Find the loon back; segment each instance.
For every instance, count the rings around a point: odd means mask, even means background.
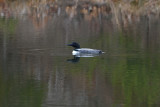
[[[80,48],[80,45],[78,43],[74,42],[72,44],[68,44],[68,46],[71,46],[75,48],[72,52],[72,56],[73,55],[80,57],[92,57],[102,54],[103,53],[105,53],[100,50],[87,48]]]
[[[92,49],[86,48],[82,48],[80,49],[76,49],[72,51],[72,55],[73,55],[77,57],[93,57],[98,56],[103,52],[100,50]]]
[[[77,51],[77,53],[86,54],[101,54],[103,52],[100,50],[87,48],[79,48],[81,49],[76,49],[72,51],[76,53]]]

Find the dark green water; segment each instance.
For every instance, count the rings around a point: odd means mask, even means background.
[[[54,16],[48,16],[47,19],[41,19],[27,16],[19,17],[4,17],[0,18],[0,95],[0,107],[153,107],[160,106],[160,60],[160,20],[155,16],[143,16],[139,17],[139,21],[134,21],[126,26],[122,24],[119,29],[109,15],[101,19],[97,18],[93,18],[92,20],[85,20],[84,17],[79,16],[72,18],[65,16],[52,15]],[[100,56],[89,58],[81,58],[76,62],[67,61],[74,58],[71,53],[72,48],[65,45],[74,41],[79,42],[81,47],[88,48],[100,49],[107,53]]]

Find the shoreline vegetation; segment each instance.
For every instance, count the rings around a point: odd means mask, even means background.
[[[158,0],[67,0],[69,1],[61,0],[22,0],[24,1],[16,0],[0,0],[0,10],[1,16],[4,16],[1,14],[6,14],[4,13],[7,12],[12,11],[14,14],[14,11],[18,11],[20,12],[19,14],[24,13],[24,11],[28,11],[27,13],[29,13],[29,9],[37,8],[38,11],[38,9],[43,10],[43,8],[48,9],[50,8],[55,11],[54,12],[58,11],[58,8],[62,8],[65,9],[66,13],[74,10],[74,11],[78,12],[85,13],[85,12],[90,13],[94,11],[100,12],[104,12],[108,13],[110,12],[113,14],[117,14],[120,12],[124,12],[124,14],[129,15],[133,15],[131,14],[138,15],[142,15],[155,14],[160,15],[160,1]]]
[[[48,21],[49,17],[52,16],[62,16],[66,15],[71,19],[75,18],[78,16],[83,17],[84,20],[90,21],[93,19],[97,19],[99,20],[106,19],[110,20],[120,28],[122,24],[125,28],[125,26],[128,26],[128,24],[134,24],[135,22],[139,22],[141,17],[145,17],[149,20],[154,17],[154,19],[159,19],[160,15],[160,1],[158,0],[67,0],[69,1],[61,0],[22,0],[24,1],[16,0],[0,0],[0,17],[11,18],[9,17],[23,18],[23,16],[27,16],[32,19],[32,21],[38,23],[42,20],[43,22]],[[34,21],[37,20],[38,18],[38,22]]]

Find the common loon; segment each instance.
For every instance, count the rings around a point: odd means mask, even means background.
[[[74,47],[74,51],[73,49],[72,54],[73,55],[77,57],[92,57],[97,56],[103,53],[105,53],[100,50],[87,48],[80,48],[80,45],[78,43],[74,42],[71,43],[73,44],[68,44],[68,46],[70,46]]]

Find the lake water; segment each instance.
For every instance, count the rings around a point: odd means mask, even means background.
[[[29,14],[16,15],[5,13],[1,13],[0,24],[0,102],[0,107],[125,107],[143,107],[160,106],[159,97],[160,99],[160,40],[160,23],[159,16],[152,14],[137,17],[133,20],[124,20],[120,22],[120,25],[116,23],[111,13],[94,15],[96,14],[88,15],[71,12],[67,13],[60,13],[60,9],[59,12],[51,14],[44,14],[36,12],[28,15]],[[104,51],[106,53],[99,56],[84,58],[74,58],[71,53],[73,49],[72,47],[68,47],[67,44],[74,41],[80,43],[81,47],[99,49]]]

